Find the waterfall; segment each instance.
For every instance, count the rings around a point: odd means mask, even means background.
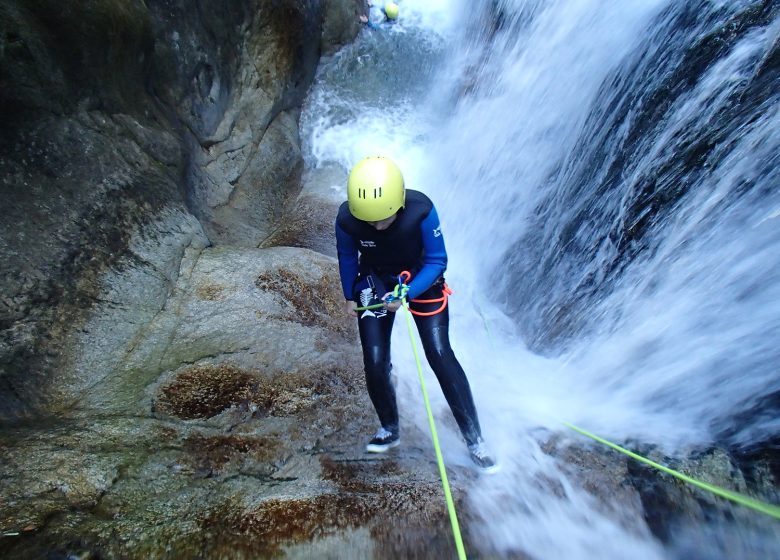
[[[671,456],[717,444],[743,450],[773,440],[780,429],[780,146],[780,3],[776,2],[639,0],[626,2],[507,0],[481,3],[402,0],[400,22],[378,30],[364,29],[359,40],[323,63],[301,120],[308,168],[336,165],[345,170],[366,154],[385,154],[401,164],[408,186],[427,192],[438,208],[451,261],[446,277],[456,293],[451,300],[453,345],[470,378],[486,435],[502,461],[502,474],[481,483],[472,497],[484,520],[479,532],[498,555],[521,551],[537,558],[626,558],[684,557],[685,544],[663,548],[628,504],[600,504],[570,480],[561,464],[543,452],[537,430],[566,433],[560,422],[569,421],[611,439],[654,444]],[[401,418],[426,428],[406,333],[399,327],[394,334],[394,362],[401,378]],[[777,538],[743,537],[728,553],[715,544],[701,553],[707,558],[778,554]],[[453,430],[443,430],[443,446],[448,464],[467,464],[460,440]],[[440,395],[434,401],[445,426],[448,412]]]

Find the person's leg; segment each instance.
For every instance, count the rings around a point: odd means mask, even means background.
[[[383,308],[358,312],[358,324],[363,355],[367,391],[379,418],[381,427],[365,449],[370,452],[383,452],[399,444],[399,421],[395,390],[391,377],[391,365],[390,350],[391,336],[395,313],[389,313]],[[360,306],[370,306],[381,302],[380,298],[384,293],[381,281],[371,274],[358,284],[356,300],[360,302]]]
[[[444,395],[449,405],[467,445],[471,459],[483,472],[492,473],[498,470],[498,465],[482,438],[479,422],[468,380],[463,369],[457,360],[450,346],[448,333],[449,323],[448,309],[445,307],[441,312],[428,316],[414,315],[427,359],[438,379]],[[441,303],[425,304],[413,303],[415,310],[428,311],[437,310]],[[426,293],[418,299],[435,299]]]
[[[381,424],[386,430],[397,433],[399,421],[395,390],[391,378],[390,341],[395,313],[387,313],[383,316],[365,316],[359,318],[359,330],[363,354],[367,390],[379,418]]]
[[[468,445],[477,444],[481,438],[481,432],[478,416],[466,374],[455,356],[450,344],[448,335],[449,321],[448,309],[446,306],[441,312],[428,316],[413,315],[420,336],[427,360],[435,374],[461,432]],[[413,310],[428,312],[439,309],[440,303],[423,304],[413,303]],[[419,299],[432,299],[437,297],[437,292],[432,297],[427,291]]]

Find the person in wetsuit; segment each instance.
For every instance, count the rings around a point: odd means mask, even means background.
[[[367,24],[371,29],[379,29],[385,23],[392,23],[396,22],[399,16],[399,5],[391,1],[386,3],[382,6],[376,5],[370,0],[368,3],[369,8],[368,15],[361,15],[359,19],[363,23]]]
[[[366,447],[367,452],[381,453],[400,444],[399,417],[394,386],[391,379],[390,342],[395,313],[401,305],[401,300],[390,297],[402,271],[411,273],[406,297],[419,333],[427,360],[435,374],[469,450],[472,459],[482,470],[494,470],[496,465],[483,440],[477,413],[468,380],[450,345],[448,334],[449,316],[443,275],[447,265],[447,255],[436,209],[430,199],[420,191],[405,189],[402,173],[396,164],[384,157],[367,157],[355,165],[348,178],[348,200],[339,207],[335,226],[340,277],[348,314],[357,317],[364,362],[367,390],[382,425]],[[357,307],[365,307],[382,303],[382,308],[356,311]]]

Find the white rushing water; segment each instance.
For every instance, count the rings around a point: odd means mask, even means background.
[[[769,417],[744,427],[729,425],[729,419],[780,388],[778,341],[780,337],[780,199],[775,184],[780,166],[780,116],[777,103],[760,106],[722,139],[719,150],[690,181],[688,194],[647,236],[647,246],[609,283],[604,279],[620,252],[605,234],[588,242],[599,247],[576,267],[605,286],[587,309],[590,327],[546,358],[529,350],[516,315],[510,320],[505,303],[513,296],[505,262],[530,227],[553,252],[561,220],[540,221],[537,210],[546,199],[563,201],[586,157],[593,119],[620,90],[633,52],[663,50],[652,30],[668,17],[669,0],[610,2],[591,0],[501,1],[505,26],[494,34],[477,30],[489,2],[402,0],[400,23],[378,30],[365,29],[357,43],[325,61],[301,121],[309,168],[336,164],[346,170],[363,156],[388,155],[402,167],[408,187],[425,191],[438,207],[450,259],[447,280],[455,292],[451,300],[451,340],[472,384],[485,436],[502,461],[500,474],[481,480],[471,497],[486,523],[474,530],[498,555],[521,551],[538,558],[664,558],[670,555],[651,535],[631,504],[603,506],[569,479],[533,436],[541,428],[581,441],[561,424],[568,421],[612,440],[654,443],[672,457],[714,442],[718,429],[731,433],[732,443],[749,443],[777,432],[780,420]],[[672,161],[686,131],[716,127],[722,105],[752,75],[778,37],[778,24],[758,25],[704,71],[701,78],[667,107],[664,120],[641,145],[642,156],[620,172],[623,187],[604,194],[605,232],[625,218],[632,190],[649,174]],[[394,335],[394,365],[399,377],[402,420],[428,431],[404,319],[399,316]],[[440,429],[446,463],[466,465],[465,447],[452,429]],[[441,425],[453,426],[434,378],[428,371],[428,385]],[[628,137],[634,106],[611,133],[615,145]],[[566,282],[523,289],[524,293],[566,290]],[[708,10],[738,10],[738,3],[704,2]],[[603,176],[618,149],[612,149],[591,177]],[[780,550],[777,544],[745,543],[744,550]],[[549,215],[564,218],[577,209],[564,206]],[[714,548],[702,557],[719,557]],[[603,86],[613,79],[614,92]]]

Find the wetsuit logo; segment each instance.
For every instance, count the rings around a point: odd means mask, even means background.
[[[368,286],[360,291],[359,298],[361,307],[366,307],[379,300],[373,280],[371,276],[367,277]],[[387,311],[383,306],[374,310],[367,309],[360,315],[360,319],[367,317],[381,318],[387,315]]]
[[[376,247],[376,245],[374,241],[370,240],[360,240],[360,243],[361,247]]]
[[[441,230],[441,226],[437,226],[433,231],[433,236],[436,237],[440,237],[442,234]]]

